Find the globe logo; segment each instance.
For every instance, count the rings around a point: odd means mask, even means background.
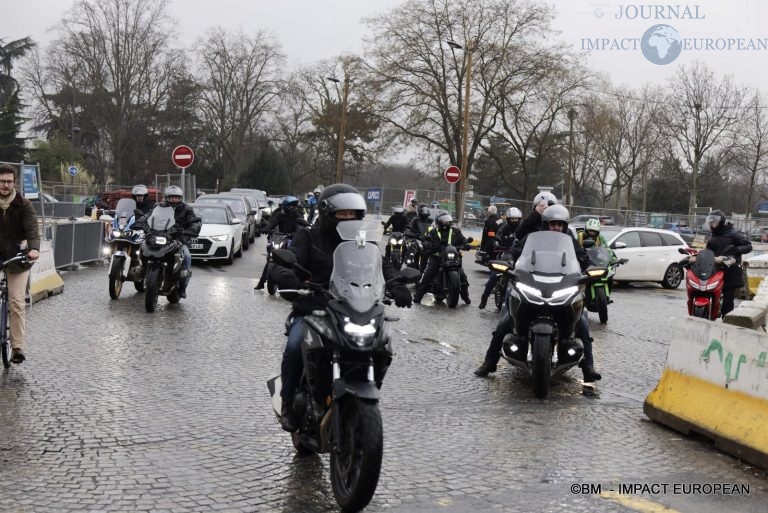
[[[682,49],[682,39],[677,31],[671,26],[664,24],[659,24],[651,27],[644,33],[641,39],[641,49],[643,54],[647,60],[654,64],[661,65],[669,64],[676,60],[680,54]]]
[[[603,17],[605,13],[604,12],[601,8],[598,8],[593,11],[595,17],[597,18],[601,18]]]

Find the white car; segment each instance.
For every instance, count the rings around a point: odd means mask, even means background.
[[[680,253],[679,249],[689,247],[679,234],[666,230],[638,227],[602,226],[601,233],[618,258],[626,258],[628,262],[618,267],[613,278],[613,282],[653,282],[660,283],[664,288],[671,289],[677,288],[684,279],[684,269],[678,264],[687,256]]]
[[[243,223],[241,219],[237,218],[231,208],[225,204],[193,205],[195,213],[202,218],[202,225],[198,237],[190,240],[189,249],[193,260],[224,260],[225,265],[232,265],[234,257],[242,257],[243,245]]]

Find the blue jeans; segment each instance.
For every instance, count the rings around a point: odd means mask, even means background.
[[[281,393],[281,397],[285,403],[293,400],[303,369],[303,364],[301,352],[301,347],[303,327],[303,316],[297,316],[292,319],[288,332],[288,337],[281,364],[281,380],[282,384]]]
[[[182,260],[182,269],[190,270],[192,261],[190,250],[186,244],[182,244],[181,250]]]

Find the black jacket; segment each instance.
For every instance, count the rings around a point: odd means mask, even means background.
[[[179,241],[183,244],[188,245],[191,238],[198,237],[202,224],[202,218],[197,215],[191,205],[184,203],[180,203],[174,210],[174,227],[173,238]],[[147,230],[147,221],[152,212],[144,215],[134,223],[134,228]],[[155,205],[161,207],[172,206],[167,201],[163,201]]]
[[[496,233],[496,237],[499,241],[499,245],[503,248],[508,249],[512,247],[516,239],[515,230],[516,232],[516,227],[511,225],[508,223],[503,223],[503,224]]]
[[[734,229],[732,223],[726,223],[725,225],[714,231],[707,243],[706,248],[712,250],[715,256],[728,255],[735,257],[737,265],[732,266],[725,270],[725,287],[732,288],[740,287],[744,285],[744,279],[742,270],[740,266],[742,260],[741,255],[752,251],[752,246],[750,241],[743,235]],[[732,246],[732,249],[724,253],[728,246]]]
[[[499,214],[490,214],[487,218],[484,224],[481,240],[481,248],[489,252],[492,242],[492,237],[496,235],[501,226],[504,222]]]
[[[459,249],[467,243],[467,239],[463,234],[460,229],[453,227],[447,230],[445,229],[441,230],[434,226],[426,232],[425,241],[425,247],[431,254],[439,255],[444,247],[450,244]]]
[[[299,213],[297,209],[292,212],[283,211],[282,206],[280,209],[275,211],[271,216],[267,228],[267,232],[272,232],[276,228],[279,233],[291,235],[297,231],[299,226],[298,220],[299,218]]]
[[[144,201],[136,203],[136,210],[141,211],[142,215],[150,214],[155,205],[156,204],[147,198],[149,197],[145,197]],[[137,215],[138,215],[138,212],[134,211]]]
[[[417,237],[421,237],[425,236],[429,229],[432,225],[432,219],[428,217],[427,221],[422,221],[418,216],[411,219],[407,227],[407,234]]]
[[[330,280],[333,269],[333,252],[342,241],[336,229],[324,229],[317,225],[309,228],[301,228],[294,234],[292,246],[288,249],[295,254],[297,263],[312,274],[311,281],[320,284],[327,289],[330,285]],[[298,276],[293,269],[274,264],[270,266],[270,277],[281,289],[293,289],[299,287],[300,281],[308,278]],[[316,295],[301,296],[293,302],[293,310],[295,315],[308,315],[314,310],[321,309],[324,305],[324,299]],[[382,257],[382,271],[386,282],[399,275],[390,262]]]
[[[519,241],[532,232],[538,231],[541,227],[542,221],[542,216],[534,209],[527,217],[522,220],[516,231],[516,236]]]
[[[391,226],[393,232],[399,232],[404,233],[406,228],[408,224],[408,219],[404,213],[402,214],[394,214],[389,217],[384,226],[385,232]]]

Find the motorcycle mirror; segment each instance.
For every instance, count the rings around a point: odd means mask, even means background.
[[[684,248],[680,247],[679,249],[678,247],[678,252],[685,255],[687,255],[690,253]]]
[[[587,249],[595,246],[595,242],[593,239],[587,238],[582,241],[582,244],[583,248]]]
[[[470,244],[475,241],[474,240],[473,237],[468,237],[467,239],[467,243]]]

